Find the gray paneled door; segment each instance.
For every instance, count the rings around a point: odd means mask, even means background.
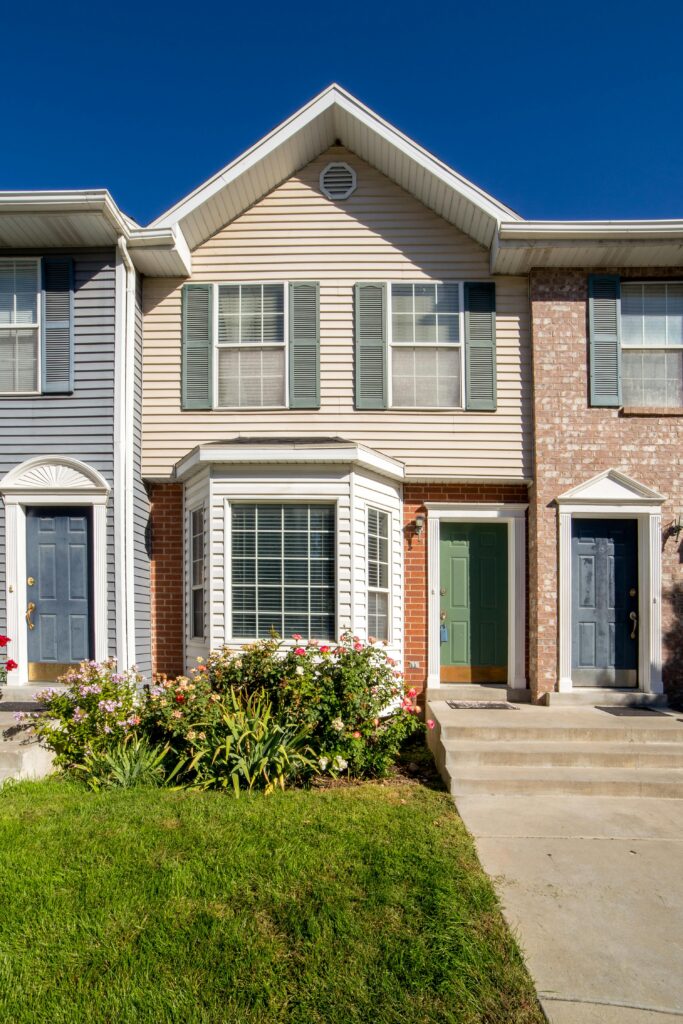
[[[638,572],[637,525],[635,520],[578,520],[572,523],[572,682],[578,686],[636,686],[638,653]]]
[[[70,664],[91,658],[91,551],[89,510],[79,508],[57,509],[38,508],[27,511],[27,610],[29,679],[52,680]]]

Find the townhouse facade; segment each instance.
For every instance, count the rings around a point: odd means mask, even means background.
[[[2,441],[5,550],[0,609],[29,678],[46,671],[26,615],[38,551],[46,579],[53,570],[50,530],[91,529],[86,546],[62,542],[84,572],[98,628],[83,623],[82,606],[65,601],[58,631],[90,637],[86,657],[113,653],[148,672],[179,674],[223,643],[235,647],[273,633],[330,641],[346,630],[385,642],[415,689],[471,683],[505,684],[513,700],[600,699],[615,688],[654,701],[680,693],[680,468],[676,445],[683,406],[683,290],[680,222],[569,224],[528,222],[446,166],[341,89],[333,85],[145,229],[121,215],[106,249],[60,248],[54,237],[39,245],[34,232],[49,223],[44,206],[26,212],[22,247],[0,198],[0,269],[15,288],[0,333],[35,330],[44,380],[47,313],[37,322],[22,320],[33,308],[22,290],[31,259],[39,259],[35,309],[48,310],[51,259],[73,272],[73,358],[66,392],[8,393],[2,367],[20,383],[20,359],[0,365],[0,413],[16,432]],[[26,489],[60,459],[61,483],[42,497]],[[33,602],[42,637],[57,628],[47,596]],[[76,650],[53,646],[54,666],[76,659]],[[90,483],[63,483],[71,459]],[[56,515],[35,516],[41,503]]]

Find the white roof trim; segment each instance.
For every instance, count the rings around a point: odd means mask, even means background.
[[[3,213],[13,218],[25,216],[35,220],[38,225],[44,224],[45,230],[49,230],[49,216],[73,217],[75,224],[77,218],[86,215],[101,218],[111,232],[111,240],[122,238],[128,243],[133,261],[142,272],[155,274],[155,259],[163,260],[164,272],[186,277],[191,271],[191,254],[181,230],[177,227],[161,228],[146,228],[139,225],[119,209],[108,190],[102,190],[26,191],[0,192],[0,229]]]
[[[585,241],[600,240],[608,241],[641,239],[654,240],[667,240],[677,238],[683,241],[683,220],[679,220],[607,221],[530,221],[502,222],[499,227],[499,239],[504,240],[542,240],[546,242],[573,240]]]
[[[666,500],[663,495],[615,469],[609,469],[576,486],[565,492],[556,499],[558,504],[574,504],[601,505],[607,503],[615,503],[631,505],[652,504],[662,504]]]
[[[198,446],[176,464],[174,474],[175,480],[183,480],[207,464],[220,464],[243,465],[248,464],[355,465],[395,480],[404,480],[404,466],[396,460],[354,443],[331,445],[323,443],[317,446],[308,442],[302,445],[294,441],[290,445],[245,444],[220,446]]]
[[[253,170],[266,158],[328,112],[337,110],[354,118],[372,133],[399,151],[440,182],[447,186],[487,216],[496,224],[503,220],[517,220],[518,215],[442,162],[380,117],[337,84],[332,84],[258,142],[155,220],[151,227],[171,226],[182,221],[224,189],[229,189],[241,178]],[[274,180],[261,189],[262,196],[281,182]],[[343,142],[343,131],[334,133]]]

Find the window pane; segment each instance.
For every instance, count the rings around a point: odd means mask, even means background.
[[[638,351],[625,350],[622,355],[622,396],[624,404],[629,406],[683,408],[683,351],[651,350],[645,349]]]
[[[388,616],[389,600],[387,591],[389,586],[388,544],[389,518],[388,514],[378,510],[370,509],[368,515],[368,635],[383,639],[388,639]]]
[[[643,345],[643,308],[642,285],[622,284],[621,297],[622,344],[628,346]]]
[[[392,333],[393,341],[397,343],[414,342],[414,319],[412,314],[394,313],[392,319]]]
[[[375,592],[368,595],[368,635],[381,640],[388,640],[388,594],[379,592]]]
[[[647,345],[658,346],[666,344],[666,286],[662,284],[653,284],[644,288],[644,337]]]
[[[262,286],[257,284],[255,285],[241,285],[241,313],[242,317],[248,317],[262,312]]]
[[[667,341],[669,345],[683,345],[683,284],[678,283],[668,284],[667,291]]]
[[[393,406],[438,408],[459,407],[461,400],[461,387],[460,374],[461,360],[460,349],[435,348],[395,348],[392,353],[392,402]]]
[[[413,306],[413,289],[411,284],[399,284],[392,284],[392,308],[395,313],[409,313],[412,318]]]
[[[417,313],[415,320],[415,341],[418,343],[434,343],[436,340],[436,315],[430,314],[421,314]]]
[[[414,305],[416,314],[427,313],[436,313],[436,284],[424,283],[426,284],[418,284],[414,285]]]
[[[38,334],[37,330],[0,330],[0,392],[16,393],[37,391],[38,387],[37,370],[38,366],[37,361]]]
[[[284,284],[253,285],[220,285],[218,291],[218,338],[219,344],[240,344],[245,345],[284,344]]]
[[[437,285],[437,311],[439,314],[448,313],[455,313],[459,312],[459,287],[457,283],[445,283]]]
[[[283,406],[285,399],[285,380],[284,376],[285,358],[284,350],[249,350],[229,349],[219,349],[218,386],[218,401],[220,406],[237,407]]]
[[[276,313],[283,314],[284,310],[284,285],[276,284],[263,285],[263,309],[264,313]]]
[[[0,325],[4,324],[33,325],[37,324],[38,306],[38,294],[37,265],[35,260],[20,260],[0,260]]]
[[[196,638],[203,638],[204,634],[204,594],[203,587],[192,591],[192,636]]]

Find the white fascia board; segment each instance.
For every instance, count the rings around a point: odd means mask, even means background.
[[[128,248],[134,263],[138,266],[138,262],[146,265],[139,267],[149,274],[150,269],[147,265],[144,254],[160,253],[167,257],[172,257],[177,267],[178,276],[190,276],[192,269],[192,258],[190,250],[184,235],[178,225],[166,228],[134,228],[129,232]]]
[[[356,119],[369,129],[468,200],[498,223],[504,218],[519,219],[517,214],[450,168],[376,114],[339,86],[334,83],[241,155],[154,221],[150,227],[168,226],[175,224],[244,174],[320,116],[336,106]]]
[[[683,239],[683,220],[604,221],[521,221],[500,223],[498,231],[500,241],[542,241],[546,244],[556,241],[605,241],[646,239],[651,240],[669,240],[673,238]]]
[[[289,448],[245,445],[238,447],[196,448],[176,464],[173,478],[179,481],[186,479],[207,464],[240,465],[250,464],[271,465],[277,464],[300,465],[354,465],[396,480],[404,480],[404,470],[401,463],[359,445],[351,444],[347,446],[293,447]]]

